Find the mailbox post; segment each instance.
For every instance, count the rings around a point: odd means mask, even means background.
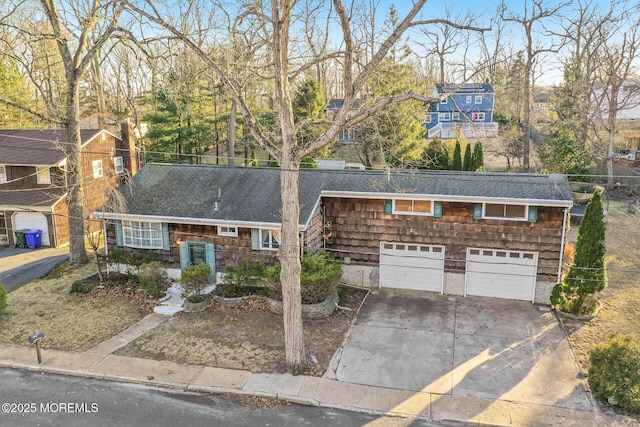
[[[42,364],[41,352],[40,351],[39,342],[43,337],[44,339],[44,332],[40,331],[28,337],[29,344],[30,343],[35,344],[36,348],[38,365]]]

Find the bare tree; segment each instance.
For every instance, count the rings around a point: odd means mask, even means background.
[[[88,262],[84,241],[84,201],[83,174],[81,165],[80,112],[81,85],[91,66],[92,62],[101,49],[117,29],[118,22],[123,9],[122,3],[114,0],[104,1],[97,0],[90,3],[59,3],[54,0],[41,0],[37,2],[16,1],[11,4],[5,3],[3,10],[14,10],[4,18],[0,24],[8,26],[32,39],[54,42],[56,53],[56,59],[60,61],[64,70],[65,91],[59,94],[64,101],[64,108],[54,120],[66,127],[67,141],[64,147],[67,160],[67,174],[70,240],[70,263],[79,264]],[[27,27],[18,19],[24,16],[43,17],[39,27]]]
[[[519,25],[522,29],[524,38],[524,69],[527,77],[524,81],[524,99],[523,124],[524,128],[523,147],[523,168],[528,171],[530,167],[530,159],[531,131],[530,119],[532,91],[536,76],[535,72],[537,63],[545,54],[558,52],[565,42],[563,38],[551,37],[551,33],[545,27],[546,21],[559,15],[560,11],[569,3],[552,4],[545,0],[523,0],[523,10],[520,14],[510,11],[504,1],[500,6],[502,20]],[[543,44],[542,40],[548,41],[548,45]]]
[[[634,64],[637,58],[640,47],[640,35],[637,30],[640,23],[636,17],[636,21],[623,20],[625,25],[621,25],[616,32],[601,35],[605,38],[597,53],[598,58],[596,71],[597,81],[601,88],[595,91],[599,113],[603,116],[602,124],[607,132],[606,155],[606,171],[609,187],[614,184],[613,160],[617,129],[618,115],[621,110],[638,107],[640,96],[640,81],[630,80],[636,76],[636,68]],[[622,33],[621,41],[612,35]]]
[[[273,79],[273,102],[278,115],[278,132],[271,134],[261,126],[254,116],[242,91],[236,80],[225,72],[213,57],[187,34],[183,33],[167,19],[168,9],[160,9],[159,2],[149,0],[135,4],[128,3],[139,16],[162,26],[194,50],[216,75],[237,104],[252,135],[259,144],[281,164],[282,229],[279,256],[282,265],[281,274],[284,318],[286,363],[294,373],[301,372],[306,366],[301,310],[300,276],[299,199],[298,185],[299,163],[302,158],[321,149],[331,143],[343,128],[356,125],[392,103],[412,99],[428,101],[432,99],[412,93],[405,93],[381,98],[368,103],[352,115],[352,110],[369,77],[408,28],[417,25],[433,23],[433,21],[416,21],[415,18],[427,0],[418,0],[366,63],[356,66],[354,54],[357,50],[354,42],[350,14],[341,0],[332,1],[342,35],[342,42],[338,53],[342,67],[344,102],[327,129],[314,139],[299,145],[296,139],[296,130],[307,123],[305,119],[295,124],[292,108],[292,80],[306,64],[297,64],[293,55],[296,51],[297,42],[296,33],[297,2],[290,0],[275,0],[267,4],[259,2],[242,5],[238,12],[241,19],[252,20],[267,30],[269,38],[265,40],[270,57],[269,77]],[[325,10],[321,10],[315,17],[320,20]]]

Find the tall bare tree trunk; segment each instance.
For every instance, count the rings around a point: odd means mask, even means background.
[[[67,144],[65,149],[67,157],[67,177],[68,195],[70,258],[71,264],[84,264],[89,261],[84,242],[84,195],[82,157],[79,123],[79,108],[78,79],[70,75],[67,78],[69,87],[68,92],[69,96],[66,108],[66,122]],[[74,74],[68,70],[67,74]]]
[[[237,104],[236,100],[232,100],[230,115],[229,124],[228,147],[229,154],[228,155],[228,166],[235,166],[235,142],[236,126],[237,108]]]

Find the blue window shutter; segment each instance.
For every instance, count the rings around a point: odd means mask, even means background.
[[[6,176],[7,181],[11,181],[13,180],[12,171],[12,167],[10,166],[5,166],[5,170]]]
[[[529,206],[528,209],[528,222],[532,222],[533,223],[537,222],[537,206]]]
[[[169,232],[168,223],[162,223],[162,228],[163,246],[163,250],[168,251],[170,250],[170,245]]]
[[[122,224],[120,220],[116,220],[114,223],[115,234],[116,238],[116,246],[120,247],[124,246],[123,237],[123,233]]]
[[[393,210],[393,202],[391,199],[387,199],[385,200],[384,209],[384,214],[392,214]]]
[[[205,254],[206,263],[208,264],[211,269],[212,273],[212,283],[216,283],[216,277],[215,248],[215,244],[211,243],[206,243]]]
[[[260,229],[256,228],[252,228],[251,231],[251,240],[252,250],[260,250],[261,246],[260,231]]]
[[[474,219],[480,220],[481,219],[482,219],[483,204],[481,203],[478,203],[474,204]]]
[[[434,217],[438,218],[442,217],[443,213],[443,210],[442,201],[434,201],[434,205],[433,214]]]
[[[189,266],[190,262],[189,258],[188,243],[184,242],[179,246],[180,260],[180,265],[181,269],[183,269]]]

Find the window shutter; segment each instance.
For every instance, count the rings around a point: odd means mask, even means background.
[[[537,206],[529,206],[528,209],[528,222],[532,222],[533,223],[537,222]]]
[[[256,228],[252,228],[251,231],[251,240],[252,250],[260,250],[261,246],[260,233],[260,229]]]
[[[478,203],[474,204],[474,219],[480,220],[481,219],[482,219],[483,204],[481,203]]]
[[[31,177],[33,183],[36,184],[37,184],[38,167],[35,167],[35,172]]]
[[[123,233],[122,224],[120,220],[116,220],[114,223],[115,232],[116,240],[116,246],[120,247],[124,246],[123,237]]]
[[[215,253],[215,244],[211,243],[206,243],[205,256],[206,263],[208,264],[212,272],[211,283],[216,283],[216,276]]]
[[[384,214],[389,215],[387,214],[392,214],[393,210],[393,203],[392,199],[387,199],[385,200],[384,209]]]
[[[183,269],[189,266],[189,260],[188,243],[184,242],[179,246],[180,260],[180,265],[181,269]]]
[[[163,250],[168,251],[170,250],[170,243],[169,234],[168,223],[162,223],[162,230],[163,246]]]
[[[443,210],[442,201],[434,201],[433,214],[434,217],[438,218],[442,217],[443,213]]]
[[[5,166],[5,170],[6,176],[7,181],[11,181],[13,180],[12,171],[12,166]]]

